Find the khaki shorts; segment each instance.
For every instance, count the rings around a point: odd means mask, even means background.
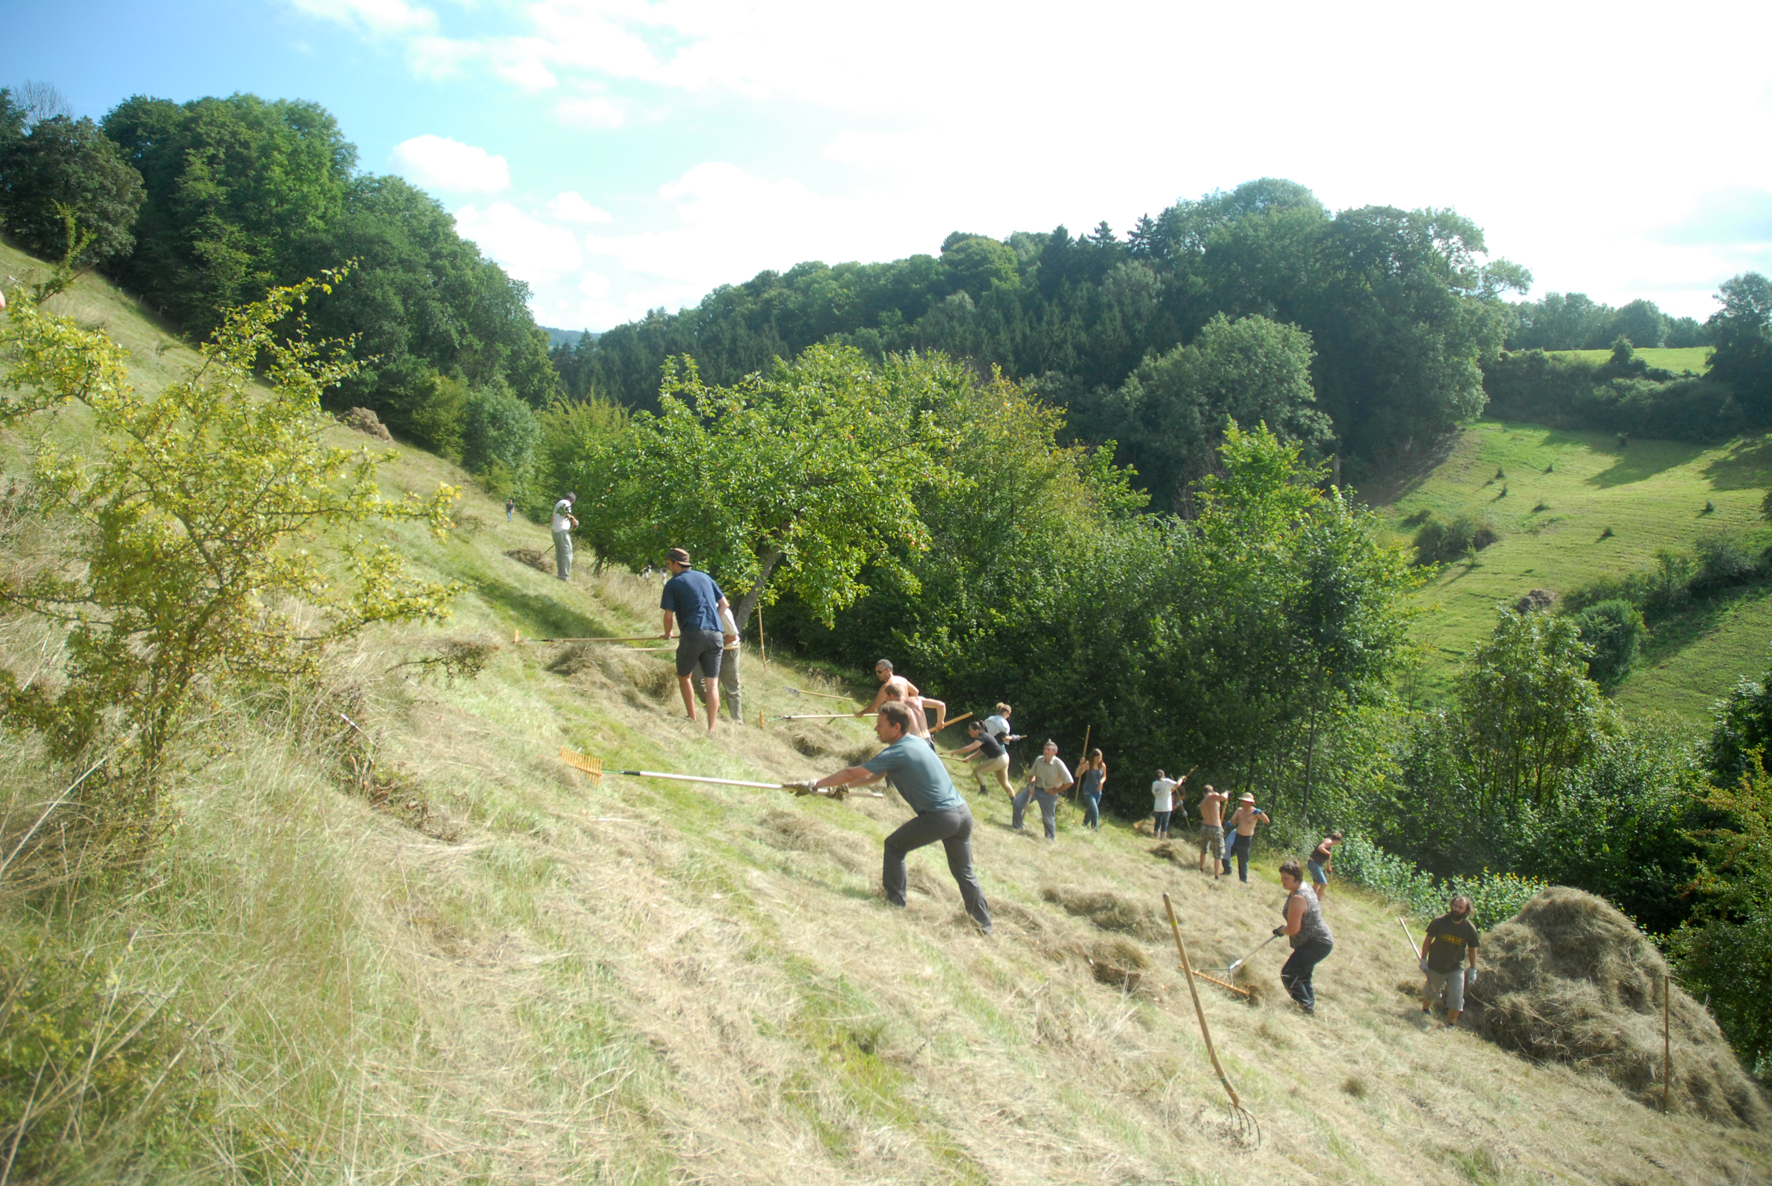
[[[1462,1012],[1464,1005],[1465,971],[1463,964],[1451,972],[1441,973],[1430,970],[1426,974],[1424,1000],[1431,1003],[1439,999],[1443,991],[1445,1007],[1448,1011]]]
[[[1201,831],[1200,854],[1209,854],[1216,858],[1222,858],[1224,850],[1224,829],[1222,825],[1203,825]]]

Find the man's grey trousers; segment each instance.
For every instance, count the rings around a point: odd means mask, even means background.
[[[573,556],[573,546],[570,531],[552,531],[554,543],[557,574],[558,579],[565,581],[570,580]]]
[[[905,856],[909,852],[940,840],[945,847],[950,871],[958,885],[968,914],[988,934],[992,927],[991,915],[973,866],[971,839],[973,821],[969,808],[963,804],[953,809],[919,813],[885,839],[882,880],[886,900],[894,906],[905,907],[907,878]]]

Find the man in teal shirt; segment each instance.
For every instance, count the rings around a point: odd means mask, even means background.
[[[944,766],[930,745],[910,732],[913,710],[901,701],[886,701],[875,718],[876,735],[887,747],[868,761],[801,785],[801,794],[825,788],[867,785],[890,774],[895,788],[917,815],[885,839],[882,881],[887,902],[902,909],[906,904],[906,853],[939,840],[944,844],[951,872],[958,885],[968,914],[987,935],[992,929],[991,915],[973,866],[971,844],[973,821],[969,808],[952,783]]]

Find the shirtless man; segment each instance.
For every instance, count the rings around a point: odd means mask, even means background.
[[[1199,806],[1202,818],[1200,849],[1200,869],[1204,873],[1209,852],[1212,860],[1214,881],[1218,880],[1220,873],[1220,864],[1225,852],[1222,812],[1229,799],[1228,793],[1218,791],[1208,783],[1205,788],[1204,796]]]
[[[927,721],[926,706],[935,706],[937,711],[936,732],[946,724],[946,706],[944,702],[921,695],[919,689],[905,677],[895,674],[892,662],[887,659],[880,659],[875,666],[875,673],[882,685],[871,703],[855,713],[857,717],[875,714],[888,699],[902,699],[912,710],[914,734],[928,741],[933,749],[934,744]],[[896,696],[891,694],[895,688],[900,694]]]
[[[1231,850],[1225,854],[1225,863],[1228,867],[1231,856],[1236,858],[1240,880],[1247,884],[1248,861],[1258,821],[1272,824],[1271,818],[1256,806],[1254,794],[1246,793],[1240,797],[1238,810],[1230,817],[1229,823],[1237,829]]]

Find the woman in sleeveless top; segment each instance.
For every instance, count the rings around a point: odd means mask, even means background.
[[[1322,916],[1317,896],[1304,881],[1302,868],[1297,860],[1288,860],[1279,867],[1282,887],[1289,893],[1283,909],[1284,923],[1273,931],[1275,936],[1288,935],[1292,953],[1280,971],[1281,983],[1307,1016],[1314,1014],[1314,994],[1312,976],[1315,966],[1330,954],[1333,948],[1332,934]]]
[[[1104,788],[1107,773],[1102,750],[1096,747],[1089,753],[1083,766],[1078,773],[1078,783],[1085,814],[1085,825],[1099,832],[1099,807]]]

